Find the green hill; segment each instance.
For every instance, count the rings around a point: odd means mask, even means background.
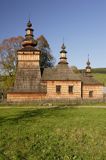
[[[93,73],[93,76],[102,83],[106,86],[106,73]]]
[[[95,78],[101,82],[106,86],[106,68],[94,68],[93,70],[92,68],[92,72]]]
[[[102,73],[106,74],[106,68],[93,68],[92,71],[94,73]]]
[[[92,71],[94,77],[106,86],[106,68],[93,68]],[[81,69],[80,72],[84,71],[86,69]]]

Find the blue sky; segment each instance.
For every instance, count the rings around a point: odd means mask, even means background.
[[[29,15],[33,25],[35,38],[42,34],[45,36],[49,43],[53,54],[57,62],[59,57],[60,48],[64,37],[64,41],[67,48],[68,54],[67,52],[68,61],[70,65],[75,65],[79,68],[84,68],[86,64],[88,54],[90,55],[91,67],[106,67],[106,0],[0,0],[0,40],[10,37],[21,35],[24,36],[25,32],[26,25]]]

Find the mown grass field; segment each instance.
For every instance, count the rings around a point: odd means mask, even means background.
[[[22,108],[0,108],[0,160],[105,160],[106,158],[106,109],[96,108],[61,108],[63,109],[57,108],[46,109]]]

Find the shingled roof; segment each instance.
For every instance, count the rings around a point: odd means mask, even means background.
[[[23,51],[27,52],[32,51],[41,51],[33,47],[28,46],[30,47],[24,47],[18,50],[19,51]]]
[[[42,76],[42,80],[48,81],[55,80],[61,81],[64,80],[68,80],[66,81],[71,80],[76,80],[81,81],[81,79],[79,75],[74,73],[72,69],[66,64],[59,64],[55,67],[51,68],[45,68]]]
[[[18,67],[16,77],[14,84],[14,86],[11,90],[14,92],[24,92],[22,93],[27,92],[42,93],[46,93],[47,91],[47,90],[46,86],[40,83],[41,76],[40,75],[40,69],[33,68],[31,69],[26,68],[22,69],[23,68],[19,69]]]
[[[83,84],[88,85],[104,85],[101,83],[92,76],[88,75],[89,76],[85,75],[81,75],[81,82],[82,80]]]

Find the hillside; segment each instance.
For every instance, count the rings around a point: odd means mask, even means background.
[[[106,86],[106,68],[95,68],[93,69],[92,70],[93,74],[95,78],[101,82]]]
[[[102,73],[106,74],[106,68],[93,68],[92,71],[94,73]]]
[[[106,73],[93,73],[93,76],[102,83],[106,86]]]
[[[93,68],[92,71],[94,77],[106,86],[106,68]],[[84,71],[84,69],[81,69],[80,72]]]

